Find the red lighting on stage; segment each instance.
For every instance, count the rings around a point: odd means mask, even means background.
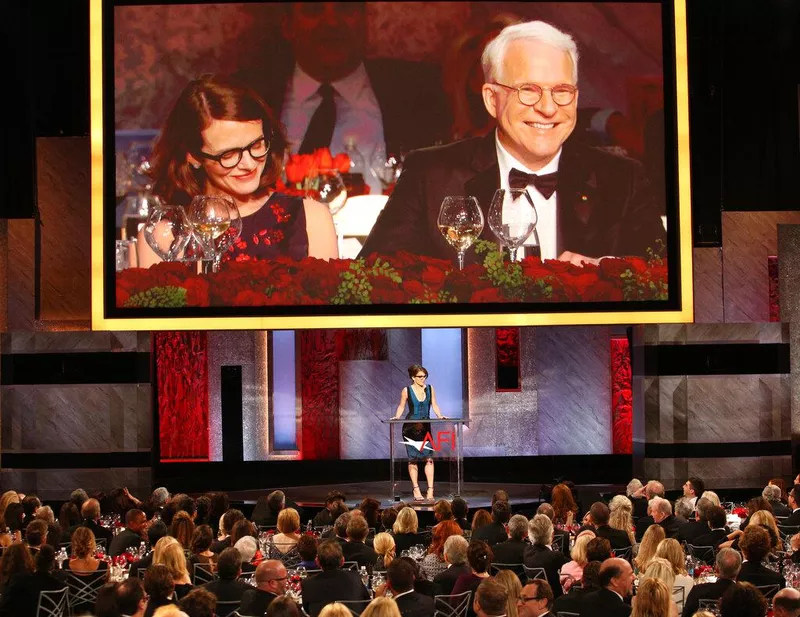
[[[613,454],[632,454],[632,390],[631,361],[628,337],[612,337],[610,342],[611,362],[612,427]]]

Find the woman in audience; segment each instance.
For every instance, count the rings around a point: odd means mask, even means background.
[[[380,502],[376,499],[369,497],[365,497],[358,507],[367,522],[369,529],[377,530],[380,521],[380,517],[379,513],[380,509]]]
[[[471,528],[473,533],[479,528],[489,524],[492,522],[491,514],[487,510],[483,509],[480,509],[474,512]]]
[[[8,525],[5,520],[5,513],[9,504],[14,503],[20,503],[19,495],[13,490],[8,490],[0,496],[0,528],[4,528]]]
[[[211,499],[206,493],[197,498],[195,502],[196,514],[194,521],[196,527],[200,525],[210,525],[210,520],[209,516],[211,508]]]
[[[157,541],[153,549],[153,559],[152,563],[161,563],[161,556],[167,547],[173,544],[180,544],[177,540],[171,536],[164,536]]]
[[[66,543],[71,541],[71,531],[81,523],[81,518],[80,513],[76,505],[72,502],[68,501],[61,506],[58,519],[58,525],[61,535],[58,543]]]
[[[578,534],[570,554],[572,560],[562,566],[560,580],[564,592],[567,592],[575,582],[581,582],[583,575],[583,570],[588,562],[586,549],[589,542],[595,538],[595,533],[588,529]]]
[[[639,546],[638,554],[634,560],[634,566],[637,572],[641,574],[645,571],[651,559],[655,556],[659,543],[665,539],[666,535],[663,526],[655,524],[650,526],[646,531]]]
[[[392,532],[394,523],[396,522],[398,511],[394,508],[388,508],[381,511],[380,522],[380,531],[385,532]]]
[[[397,554],[401,553],[417,543],[418,519],[416,512],[411,507],[404,507],[399,512],[396,520],[393,526],[393,532]]]
[[[447,569],[448,565],[444,559],[443,551],[446,540],[453,535],[462,535],[461,527],[453,520],[443,520],[434,527],[432,541],[427,553],[420,565],[428,581],[433,581],[436,575]]]
[[[395,541],[391,534],[383,532],[376,535],[373,542],[373,548],[378,556],[374,569],[377,571],[385,571],[394,558],[396,549]]]
[[[472,540],[469,545],[467,552],[467,560],[472,572],[463,574],[457,579],[452,592],[453,595],[457,595],[470,590],[474,599],[474,594],[481,582],[490,576],[490,570],[493,559],[493,553],[487,542],[480,540]],[[474,617],[475,613],[470,602],[467,614]]]
[[[86,527],[79,527],[72,533],[71,546],[71,550],[72,554],[67,562],[64,563],[63,568],[68,569],[77,574],[85,574],[94,572],[100,570],[108,570],[108,563],[104,561],[96,559],[95,555],[97,548],[94,533]]]
[[[307,569],[320,569],[316,562],[318,540],[314,535],[308,534],[302,534],[296,544],[301,560],[298,564],[298,567],[303,567]]]
[[[22,533],[24,525],[24,507],[20,501],[8,503],[4,515],[4,523],[2,528],[4,533],[0,537],[0,546],[7,546],[14,542],[19,542],[22,538]]]
[[[242,558],[242,571],[246,573],[254,572],[258,564],[263,561],[263,557],[258,549],[258,545],[256,539],[249,535],[245,535],[236,542],[233,547],[240,551]]]
[[[0,615],[14,617],[28,613],[30,614],[29,607],[32,597],[30,586],[34,568],[33,558],[26,544],[18,542],[5,548],[0,559]]]
[[[339,602],[334,602],[326,605],[320,612],[318,617],[352,617],[352,614],[347,606]]]
[[[219,522],[221,518],[229,509],[229,499],[227,493],[221,492],[211,492],[207,494],[211,500],[211,504],[208,517],[210,526],[211,526],[215,533],[215,537],[217,537],[220,531]]]
[[[166,566],[171,574],[177,599],[181,599],[190,592],[193,587],[188,570],[184,550],[178,542],[167,545],[158,555],[158,559],[154,556],[153,563]]]
[[[661,581],[666,585],[668,602],[671,606],[668,612],[662,612],[661,615],[671,615],[675,617],[678,615],[677,603],[672,599],[672,595],[675,584],[675,576],[673,568],[670,562],[665,559],[658,557],[653,557],[650,561],[645,572],[640,579],[639,588],[649,579],[657,579]]]
[[[296,602],[288,596],[282,595],[270,602],[266,613],[266,617],[301,617],[301,612]]]
[[[632,517],[633,509],[632,502],[626,496],[620,495],[616,495],[609,503],[610,513],[608,525],[614,529],[624,531],[628,536],[631,546],[635,544],[634,526]]]
[[[716,506],[721,507],[721,502],[716,492],[710,491],[704,491],[701,496],[701,498],[705,498],[712,502]]]
[[[361,617],[402,617],[398,605],[393,598],[380,596],[373,599],[361,614]],[[339,615],[324,616],[327,617],[340,617]],[[321,613],[320,617],[324,617]],[[350,617],[348,615],[342,617]]]
[[[571,525],[578,511],[578,507],[574,499],[571,489],[565,483],[559,483],[552,489],[551,502],[554,512],[554,517],[553,521],[554,525]]]
[[[670,597],[670,588],[664,581],[654,578],[650,578],[645,580],[640,584],[636,595],[632,599],[632,608],[631,617],[677,617],[678,614],[677,607]]]
[[[279,513],[277,519],[277,529],[279,533],[275,534],[271,539],[270,548],[270,558],[278,558],[295,547],[300,537],[300,520],[298,512],[293,508],[284,508]]]
[[[173,579],[169,569],[164,564],[153,564],[146,571],[143,583],[145,591],[149,597],[144,615],[144,617],[152,617],[157,609],[174,603],[175,597],[175,587]]]
[[[209,525],[203,524],[195,528],[191,542],[191,550],[190,565],[193,569],[193,564],[197,563],[206,564],[215,564],[219,556],[210,550],[213,540],[213,531]]]
[[[663,558],[667,560],[672,566],[675,577],[672,595],[675,602],[680,604],[682,608],[687,597],[693,586],[693,578],[688,576],[685,564],[685,555],[683,549],[678,541],[674,539],[668,538],[660,542],[657,548],[656,557]]]
[[[175,537],[185,550],[190,550],[194,531],[194,524],[188,513],[184,511],[178,511],[173,518],[170,528],[170,536]]]
[[[494,579],[504,587],[508,593],[508,597],[506,605],[506,613],[507,617],[518,617],[518,612],[517,605],[521,594],[522,586],[518,576],[513,570],[502,570],[495,575]]]
[[[452,509],[450,504],[447,500],[441,499],[434,504],[433,510],[435,519],[437,524],[445,520],[449,520],[453,518]]]
[[[766,529],[770,537],[770,553],[773,554],[784,549],[780,534],[774,516],[769,512],[765,510],[758,510],[750,517],[750,524],[760,525]],[[738,550],[741,537],[740,535],[733,542],[732,548]]]

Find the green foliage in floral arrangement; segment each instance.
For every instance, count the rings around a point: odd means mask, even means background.
[[[186,306],[187,289],[173,286],[158,286],[142,291],[131,296],[124,304],[125,307],[134,308],[178,308]]]
[[[551,297],[552,289],[545,280],[533,280],[525,276],[522,266],[517,262],[506,261],[506,256],[502,249],[495,242],[479,240],[474,243],[475,252],[480,255],[485,253],[483,264],[486,270],[486,278],[496,287],[502,290],[503,294],[508,300],[521,301],[533,301],[539,299]]]
[[[373,288],[370,278],[385,277],[398,285],[402,284],[402,278],[397,270],[386,261],[377,258],[371,266],[367,266],[365,260],[361,258],[353,261],[347,270],[340,274],[341,282],[335,294],[330,303],[335,305],[358,304],[368,304],[372,302],[370,296]]]

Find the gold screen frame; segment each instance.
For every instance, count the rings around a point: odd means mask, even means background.
[[[242,317],[154,317],[108,318],[105,311],[104,246],[104,170],[103,137],[104,128],[103,105],[104,88],[103,77],[103,0],[90,0],[90,75],[91,195],[92,329],[115,331],[154,330],[281,329],[364,328],[467,327],[675,323],[693,322],[693,284],[688,87],[686,13],[685,0],[674,0],[674,31],[677,152],[678,243],[680,259],[680,289],[678,310],[649,311],[527,313],[506,313],[498,314],[469,312],[471,305],[465,305],[465,312],[458,314],[397,314],[369,315],[359,314],[355,304],[350,315]]]

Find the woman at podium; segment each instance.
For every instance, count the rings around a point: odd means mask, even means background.
[[[428,484],[427,493],[424,499],[428,501],[434,501],[434,472],[433,449],[425,439],[430,433],[430,424],[423,421],[430,419],[431,408],[438,418],[447,419],[442,414],[436,401],[434,389],[430,384],[426,383],[428,376],[428,372],[422,365],[414,364],[407,370],[412,383],[401,391],[400,400],[394,419],[400,419],[406,404],[409,410],[404,419],[420,421],[405,423],[402,432],[406,446],[408,458],[408,471],[412,484],[414,501],[422,501],[423,497],[418,484],[418,465],[421,461],[425,462],[424,472]]]

